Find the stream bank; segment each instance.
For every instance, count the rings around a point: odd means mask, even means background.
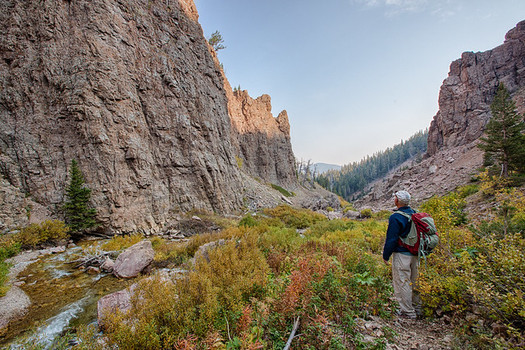
[[[119,279],[108,273],[88,274],[84,268],[76,268],[76,264],[68,263],[79,258],[84,250],[97,250],[106,241],[85,241],[69,248],[59,247],[35,251],[26,251],[12,258],[9,262],[13,265],[10,271],[11,295],[0,298],[0,305],[9,305],[9,309],[2,307],[2,321],[9,315],[13,319],[0,335],[0,347],[6,347],[17,348],[16,344],[23,339],[28,339],[32,343],[38,343],[46,348],[50,346],[54,338],[60,335],[69,327],[96,322],[97,314],[97,302],[100,297],[125,288],[133,283],[133,279]],[[6,310],[15,310],[14,314],[8,315]]]

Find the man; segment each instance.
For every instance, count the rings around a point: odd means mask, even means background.
[[[400,317],[412,319],[416,319],[420,309],[420,299],[418,294],[413,291],[418,275],[418,256],[410,253],[406,248],[399,245],[398,242],[400,236],[405,236],[410,231],[410,224],[408,218],[398,213],[394,213],[389,217],[389,221],[383,253],[384,262],[388,265],[388,261],[392,255],[392,273],[395,298],[398,300],[400,308],[398,312]],[[416,213],[409,205],[411,197],[407,191],[399,191],[394,194],[394,203],[399,211],[409,214]]]

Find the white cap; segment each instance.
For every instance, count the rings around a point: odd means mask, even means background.
[[[397,197],[400,202],[406,205],[408,205],[410,202],[411,196],[409,192],[402,190],[403,191],[398,191],[394,193],[394,196]]]

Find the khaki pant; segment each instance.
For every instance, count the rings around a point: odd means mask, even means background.
[[[418,291],[413,289],[415,289],[418,276],[418,257],[399,253],[393,253],[392,258],[392,272],[394,292],[395,297],[399,303],[400,309],[400,314],[409,316],[410,317],[416,317],[416,315],[420,313],[421,303]]]

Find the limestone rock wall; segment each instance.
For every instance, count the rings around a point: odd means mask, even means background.
[[[519,111],[525,112],[525,21],[523,21],[507,33],[503,44],[489,51],[475,53],[466,51],[459,60],[452,62],[448,76],[444,81],[439,94],[439,110],[433,120],[429,129],[428,148],[428,153],[433,156],[439,150],[468,144],[476,140],[482,135],[485,126],[491,116],[490,107],[500,82],[504,83],[516,102]]]
[[[242,189],[235,148],[230,139],[231,126],[221,72],[216,65],[197,21],[198,16],[192,0],[173,0],[168,2],[159,0],[79,0],[71,1],[3,0],[0,13],[0,159],[0,172],[9,183],[29,194],[32,199],[58,212],[67,182],[67,170],[72,159],[77,159],[92,192],[92,198],[104,228],[110,232],[158,231],[175,211],[201,208],[223,212],[234,210],[242,205]]]

